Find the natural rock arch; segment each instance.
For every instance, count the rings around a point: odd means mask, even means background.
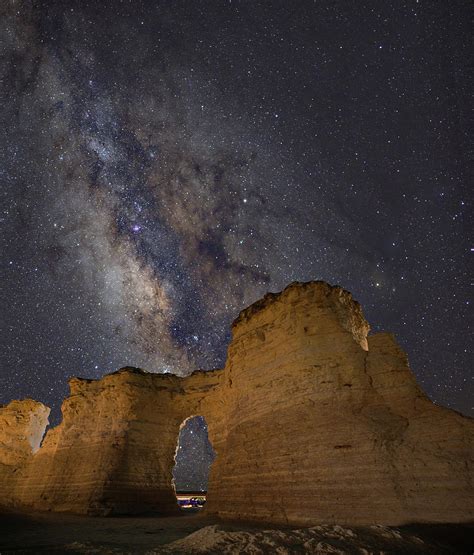
[[[36,454],[6,457],[16,434],[10,434],[0,446],[0,474],[3,502],[32,508],[99,514],[156,511],[167,514],[178,512],[171,481],[177,435],[182,421],[191,414],[203,414],[208,424],[209,438],[218,457],[210,469],[207,511],[223,518],[257,519],[280,523],[399,524],[413,521],[462,522],[474,519],[472,453],[474,449],[474,427],[472,419],[433,404],[419,388],[408,365],[407,358],[390,334],[381,333],[371,336],[360,307],[348,292],[322,282],[294,283],[278,294],[270,294],[241,313],[234,323],[225,369],[208,372],[197,372],[186,378],[148,373],[128,367],[98,380],[70,379],[71,394],[63,403],[63,422],[49,431]],[[32,407],[20,405],[15,410],[27,419]]]

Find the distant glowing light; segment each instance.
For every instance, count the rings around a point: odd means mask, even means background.
[[[135,223],[132,227],[132,231],[135,233],[137,233],[141,231],[142,227],[140,225],[136,224]]]

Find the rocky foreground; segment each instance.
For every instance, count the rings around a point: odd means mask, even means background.
[[[474,550],[474,525],[415,525],[398,528],[381,526],[353,527],[334,525],[323,525],[304,528],[274,527],[262,524],[219,521],[204,515],[177,517],[127,517],[106,519],[45,513],[30,514],[12,514],[0,516],[0,553],[33,555],[40,554],[56,555],[61,554],[135,555],[250,554],[254,555],[275,554],[282,555],[305,554],[344,554],[377,555],[424,554],[437,555],[472,554]]]
[[[161,548],[149,551],[146,555],[211,554],[226,554],[230,555],[247,554],[251,555],[268,554],[290,555],[306,553],[318,555],[335,554],[342,555],[356,553],[363,555],[394,554],[427,554],[464,552],[471,553],[474,544],[454,545],[447,537],[444,544],[433,539],[425,539],[413,533],[403,532],[398,529],[380,526],[353,529],[336,525],[332,526],[326,525],[291,530],[227,531],[218,525],[203,528],[182,539]]]

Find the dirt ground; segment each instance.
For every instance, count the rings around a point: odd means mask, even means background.
[[[113,548],[134,548],[134,553],[141,554],[153,548],[182,538],[203,527],[216,522],[198,514],[184,515],[180,517],[161,517],[151,516],[98,518],[66,514],[50,513],[1,513],[0,518],[0,555],[7,553],[74,553],[73,549],[65,551],[61,548],[76,543],[103,546]]]
[[[203,514],[186,514],[180,517],[164,517],[154,516],[98,518],[65,514],[39,513],[0,513],[0,555],[15,554],[133,554],[140,555],[166,553],[322,553],[388,553],[474,554],[474,525],[413,525],[396,528],[378,527],[350,528],[322,526],[305,529],[278,527],[269,524],[232,522],[222,522]]]

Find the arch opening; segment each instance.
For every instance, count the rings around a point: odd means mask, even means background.
[[[207,422],[203,416],[195,415],[184,420],[180,427],[174,459],[175,463],[172,474],[172,484],[179,508],[186,512],[199,512],[205,505],[207,492],[210,467],[216,456],[208,437]]]

